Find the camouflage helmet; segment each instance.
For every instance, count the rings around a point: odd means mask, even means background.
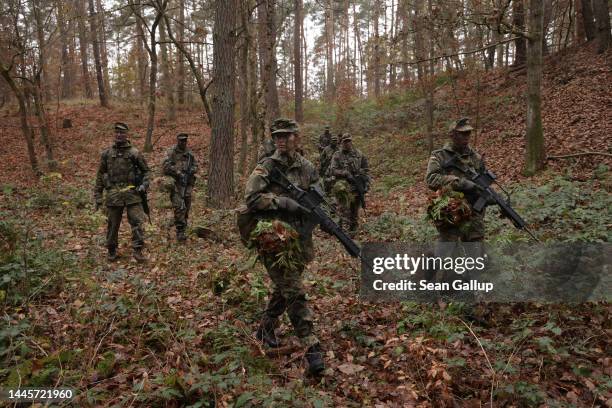
[[[294,120],[283,118],[279,118],[274,121],[270,128],[272,136],[281,134],[292,133],[297,133],[299,130],[298,124]]]
[[[128,125],[122,122],[115,122],[114,125],[114,129],[117,131],[123,132],[127,132],[129,129]]]
[[[449,133],[453,133],[454,131],[461,132],[468,132],[474,130],[472,126],[469,123],[469,118],[465,117],[459,119],[452,122],[449,128]]]
[[[177,136],[177,140],[187,140],[188,138],[188,134],[186,133],[179,133]]]
[[[352,141],[352,137],[350,133],[343,133],[341,139],[342,142],[347,141]]]
[[[334,143],[338,143],[341,138],[341,137],[334,135],[332,135],[330,140]]]

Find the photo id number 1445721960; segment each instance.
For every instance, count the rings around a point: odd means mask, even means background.
[[[0,391],[0,401],[21,402],[39,402],[64,401],[72,399],[75,395],[73,390],[68,388],[2,388]]]

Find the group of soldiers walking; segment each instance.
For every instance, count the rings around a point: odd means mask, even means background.
[[[145,262],[147,257],[143,254],[144,240],[143,225],[145,221],[145,214],[148,210],[146,196],[151,180],[151,172],[143,155],[128,140],[129,127],[126,123],[118,122],[114,124],[115,140],[112,146],[102,152],[96,178],[94,193],[96,211],[105,205],[107,218],[107,229],[106,244],[109,262],[118,259],[118,234],[124,208],[132,231],[133,257],[139,262]],[[163,174],[174,179],[170,193],[170,197],[174,211],[174,219],[177,235],[177,240],[181,242],[186,240],[186,230],[191,204],[192,192],[198,167],[195,157],[187,146],[188,134],[180,133],[177,137],[177,143],[169,149],[163,162]]]
[[[274,286],[255,336],[268,347],[279,347],[276,331],[280,317],[286,312],[298,338],[306,350],[305,356],[308,363],[308,372],[313,375],[321,374],[325,367],[322,348],[313,328],[313,314],[308,305],[302,279],[304,268],[314,258],[313,233],[316,223],[312,223],[310,211],[299,203],[291,192],[275,181],[274,175],[280,173],[295,188],[305,191],[322,186],[327,195],[331,195],[340,218],[340,224],[352,235],[357,232],[360,207],[365,208],[365,195],[370,185],[368,162],[364,154],[354,147],[351,134],[332,135],[328,126],[320,137],[318,145],[320,157],[318,169],[305,157],[297,123],[288,119],[276,119],[270,128],[271,138],[263,141],[258,153],[258,163],[246,183],[243,213],[254,221],[269,220],[281,221],[296,232],[300,248],[290,266],[274,261],[274,257],[260,257]],[[128,127],[125,123],[115,123],[115,143],[103,152],[97,174],[95,192],[96,208],[103,205],[103,194],[105,190],[108,224],[106,244],[110,261],[117,258],[117,236],[124,207],[132,230],[132,242],[135,260],[145,260],[142,250],[144,243],[142,227],[144,221],[143,194],[148,190],[151,174],[144,157],[127,139]],[[447,188],[469,194],[476,193],[480,187],[455,169],[445,165],[452,157],[468,168],[478,171],[484,170],[483,158],[468,146],[471,128],[466,118],[455,121],[449,132],[451,141],[441,149],[433,152],[428,164],[426,182],[432,190]],[[187,147],[187,134],[178,134],[176,145],[169,149],[163,163],[163,174],[175,179],[171,196],[178,241],[185,241],[192,191],[198,166],[192,152]],[[448,241],[478,241],[484,238],[483,212],[473,214],[473,227],[467,231],[444,227],[439,227],[440,239]],[[239,228],[245,244],[253,229],[253,222],[245,231],[239,219]]]

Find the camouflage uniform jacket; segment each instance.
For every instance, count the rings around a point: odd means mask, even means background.
[[[444,168],[443,163],[458,155],[458,160],[464,167],[479,172],[484,171],[485,165],[482,156],[469,147],[464,154],[453,150],[451,143],[446,143],[442,149],[434,150],[429,160],[426,176],[425,180],[429,188],[435,191],[447,187],[456,190],[459,180],[466,177],[463,173],[454,167]],[[472,235],[480,236],[484,235],[484,216],[485,210],[480,213],[474,213],[474,218],[472,222]],[[471,204],[475,201],[475,197],[465,196]]]
[[[106,206],[124,206],[141,203],[141,196],[136,190],[137,176],[140,174],[142,178],[142,184],[148,189],[150,174],[150,170],[142,154],[128,141],[120,145],[116,143],[111,147],[102,152],[100,163],[97,174],[94,195],[97,202],[102,200],[103,191],[106,190]]]
[[[320,164],[319,175],[325,178],[327,170],[331,163],[332,158],[334,154],[338,149],[338,147],[333,148],[330,144],[329,146],[325,147],[322,152],[320,158]]]
[[[176,145],[168,149],[162,165],[164,175],[173,177],[178,182],[179,171],[184,173],[188,171],[192,175],[187,182],[188,186],[192,186],[195,182],[195,176],[193,176],[198,170],[198,166],[195,157],[190,149],[183,151],[179,150]],[[190,168],[187,170],[187,164],[191,156],[191,161]]]
[[[344,176],[340,174],[346,171],[352,176],[355,177],[361,175],[366,176],[368,180],[368,186],[369,184],[369,166],[366,158],[359,149],[353,148],[347,152],[343,151],[341,147],[332,157],[331,163],[328,170],[328,177],[343,178]]]
[[[299,232],[306,261],[312,260],[314,253],[312,239],[312,231],[316,225],[310,218],[303,214],[292,214],[278,208],[278,197],[284,196],[291,197],[288,193],[278,185],[269,181],[268,176],[273,168],[277,168],[283,172],[291,182],[305,190],[317,183],[319,179],[315,168],[309,161],[296,152],[291,162],[276,151],[272,155],[261,160],[248,179],[245,191],[245,201],[250,212],[255,213],[257,218],[264,219],[279,219],[290,224]]]

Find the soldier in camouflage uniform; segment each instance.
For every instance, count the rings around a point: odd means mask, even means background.
[[[330,140],[330,145],[324,148],[322,152],[320,157],[320,161],[319,174],[321,178],[325,180],[324,183],[325,192],[328,193],[331,187],[329,182],[326,178],[328,168],[331,163],[331,160],[334,154],[338,149],[338,137],[334,135]]]
[[[473,205],[478,198],[481,188],[458,169],[446,165],[451,159],[456,158],[461,167],[481,173],[486,170],[482,156],[472,149],[469,145],[470,134],[473,129],[468,118],[462,118],[452,123],[449,129],[450,142],[445,144],[442,149],[433,151],[427,167],[426,182],[430,189],[435,190],[446,188],[463,193],[469,204]],[[454,257],[479,257],[484,255],[484,249],[482,243],[485,233],[484,217],[486,213],[484,209],[480,212],[473,211],[471,216],[467,223],[460,228],[452,225],[436,225],[439,235],[435,248],[435,255],[441,258]],[[467,272],[460,276],[452,272],[441,270],[435,272],[435,280],[439,282],[450,282],[459,278],[466,282],[472,279],[478,279],[477,271]],[[486,308],[479,306],[465,306],[466,317],[481,323],[485,323]],[[451,301],[457,301],[473,302],[477,299],[475,294],[467,292],[454,292]],[[494,201],[486,203],[494,204]]]
[[[318,374],[324,369],[324,365],[319,341],[313,332],[312,312],[308,307],[302,280],[302,275],[305,265],[312,260],[314,253],[313,249],[312,234],[315,225],[297,202],[277,184],[270,182],[268,176],[273,169],[277,168],[284,173],[291,182],[306,190],[318,181],[318,175],[313,165],[296,151],[296,136],[299,128],[294,121],[284,119],[275,122],[275,128],[272,134],[277,149],[272,155],[261,160],[248,179],[245,192],[247,211],[258,219],[281,220],[291,225],[298,232],[302,255],[297,262],[297,268],[285,268],[264,259],[264,264],[274,287],[265,313],[256,334],[257,338],[272,348],[279,345],[274,332],[279,318],[286,310],[297,335],[303,345],[308,348],[306,354],[309,365],[309,373]]]
[[[483,172],[485,168],[483,158],[469,146],[470,133],[474,129],[470,126],[468,118],[462,118],[452,123],[449,130],[451,142],[445,144],[442,149],[433,151],[428,164],[426,178],[426,182],[429,188],[435,191],[445,187],[453,190],[463,192],[471,205],[475,201],[480,190],[479,186],[470,180],[460,171],[453,167],[445,168],[444,163],[457,156],[462,166],[478,172]],[[484,237],[484,209],[481,213],[474,212],[470,224],[470,228],[461,230],[452,226],[443,226],[438,228],[440,242],[469,242],[482,241]]]
[[[142,262],[147,261],[142,252],[144,244],[144,235],[142,225],[145,218],[141,194],[147,190],[149,185],[150,170],[143,156],[127,139],[128,126],[124,123],[118,122],[114,124],[115,134],[115,143],[109,148],[103,151],[97,173],[94,193],[96,210],[103,205],[103,193],[106,192],[107,228],[106,244],[108,249],[108,258],[111,262],[117,259],[118,234],[124,208],[126,209],[128,220],[132,230],[132,238],[133,256],[137,261]]]
[[[195,175],[198,170],[198,165],[194,156],[191,150],[187,148],[188,135],[184,133],[180,133],[177,137],[177,144],[169,149],[163,162],[163,171],[164,175],[172,177],[175,181],[174,186],[170,193],[170,197],[173,207],[177,238],[178,242],[184,242],[187,238],[185,233],[192,201],[192,191],[196,179]],[[181,195],[184,188],[184,196]]]
[[[353,147],[351,134],[345,133],[341,141],[341,147],[332,157],[331,163],[328,170],[328,177],[332,179],[332,183],[334,184],[341,180],[348,182],[351,191],[348,193],[352,195],[349,204],[345,204],[340,200],[336,199],[341,215],[341,223],[345,228],[348,227],[349,234],[353,235],[357,232],[358,226],[358,217],[361,204],[357,191],[353,183],[356,177],[365,177],[366,181],[366,192],[369,185],[369,169],[367,159],[360,150]]]
[[[318,149],[320,154],[330,143],[331,139],[330,126],[326,124],[324,131],[319,137]]]

